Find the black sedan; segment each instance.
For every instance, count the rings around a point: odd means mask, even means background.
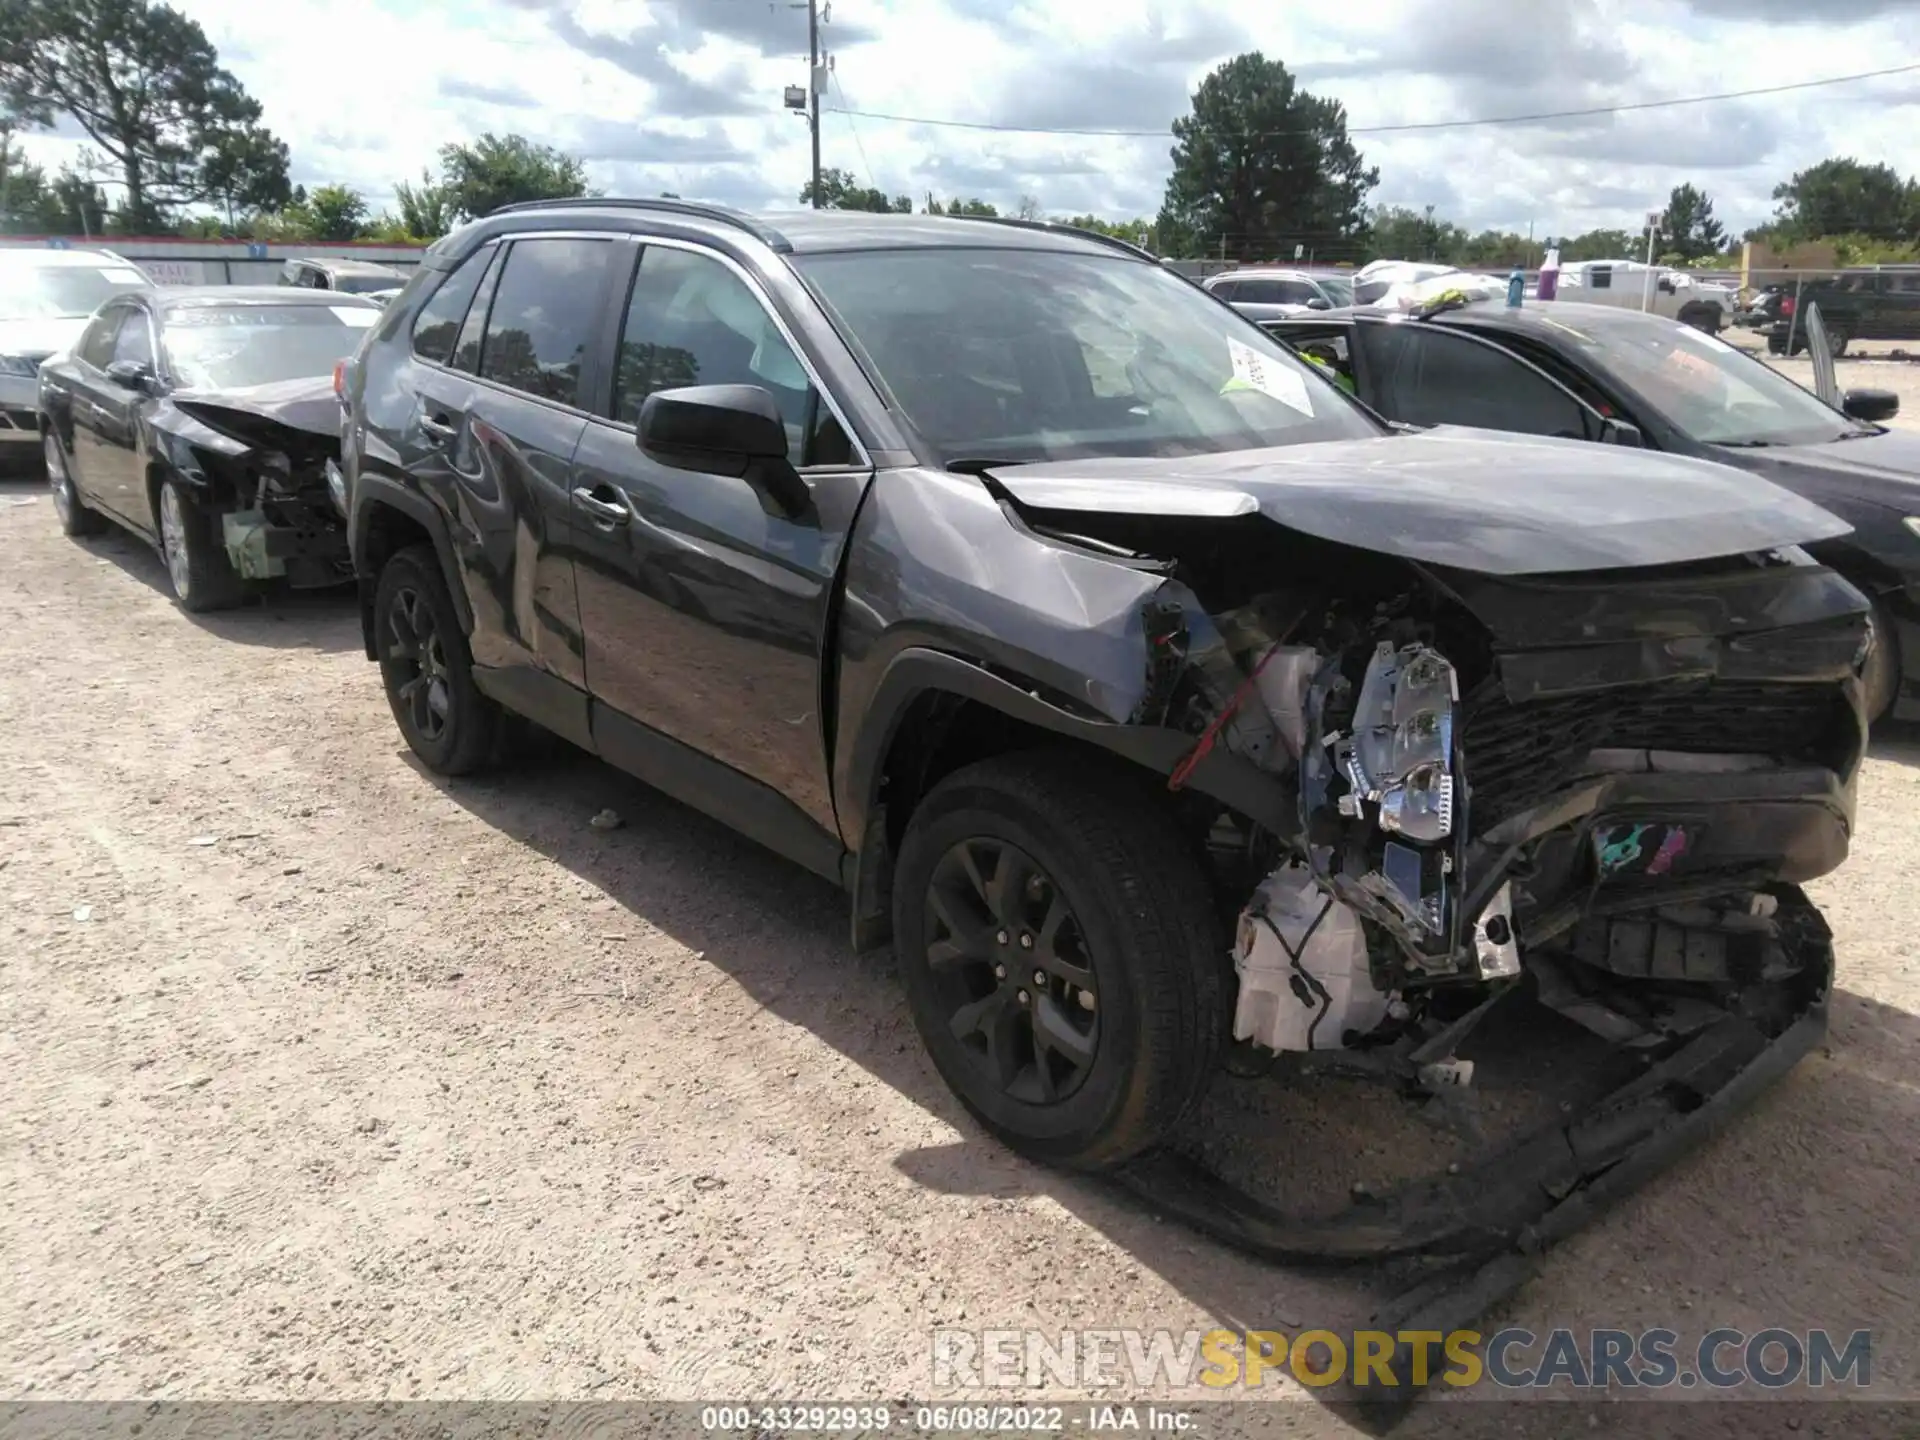
[[[1412,316],[1355,308],[1271,322],[1265,328],[1344,377],[1362,400],[1390,421],[1419,426],[1446,424],[1639,445],[1741,467],[1807,497],[1854,526],[1852,534],[1808,547],[1874,601],[1874,641],[1866,678],[1872,717],[1920,718],[1920,436],[1880,425],[1898,412],[1898,397],[1883,390],[1852,390],[1837,411],[1751,355],[1687,325],[1641,312],[1560,301],[1513,307],[1480,300]]]
[[[282,577],[294,585],[326,585],[350,578],[344,527],[329,490],[329,474],[338,458],[341,413],[333,382],[335,366],[352,352],[383,312],[374,302],[352,295],[260,286],[134,292],[113,299],[97,312],[71,351],[40,367],[40,429],[57,511],[66,534],[83,536],[112,520],[157,545],[181,607],[198,612],[236,604],[251,581]]]

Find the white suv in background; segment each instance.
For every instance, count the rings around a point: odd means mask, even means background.
[[[116,293],[153,286],[149,277],[131,262],[105,249],[76,250],[0,247],[0,468],[13,469],[38,462],[43,450],[37,421],[38,373],[41,362],[75,342],[98,306]]]

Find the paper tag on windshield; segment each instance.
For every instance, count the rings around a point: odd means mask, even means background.
[[[147,277],[136,269],[125,267],[102,268],[99,273],[106,279],[114,283],[139,285],[147,283]]]
[[[365,328],[373,325],[382,312],[376,309],[369,308],[330,306],[330,310],[343,324],[358,328]]]
[[[1239,341],[1230,339],[1228,343],[1235,379],[1307,416],[1314,414],[1304,377],[1282,362],[1264,357]]]

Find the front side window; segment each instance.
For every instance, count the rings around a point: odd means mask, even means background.
[[[1588,439],[1589,415],[1573,396],[1514,356],[1489,343],[1413,322],[1367,325],[1363,342],[1381,381],[1382,412],[1394,420],[1417,425],[1463,425],[1517,433]]]
[[[629,300],[616,363],[613,414],[623,424],[637,424],[642,402],[656,391],[696,385],[740,384],[761,387],[772,396],[788,428],[789,455],[799,464],[844,464],[852,461],[851,446],[764,304],[732,270],[714,257],[652,245],[644,251]]]
[[[219,304],[184,306],[167,312],[162,340],[173,376],[182,386],[192,389],[222,389],[331,376],[335,363],[349,355],[382,312],[367,304]]]
[[[138,310],[128,309],[116,336],[112,357],[113,362],[129,362],[142,365],[151,370],[154,366],[154,357],[150,327],[146,316]]]
[[[498,248],[489,244],[480,249],[444,278],[419,311],[412,332],[413,350],[421,358],[443,365],[452,353],[456,338],[481,280]]]
[[[75,353],[82,361],[96,369],[104,370],[111,361],[117,332],[123,319],[129,312],[126,306],[116,306],[104,310],[91,321],[75,348]]]
[[[602,276],[611,245],[607,240],[540,238],[516,241],[511,247],[489,311],[478,371],[480,376],[537,397],[572,406],[578,402],[581,367],[596,328],[602,302]]]
[[[1287,348],[1170,271],[1123,256],[1051,250],[941,248],[807,254],[793,262],[885,392],[944,464],[960,458],[999,461],[1194,454],[1379,434],[1369,416],[1313,378]]]

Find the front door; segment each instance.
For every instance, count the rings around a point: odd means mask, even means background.
[[[141,396],[109,378],[105,371],[119,357],[137,358],[143,349],[150,365],[152,351],[148,318],[134,306],[120,303],[101,311],[76,348],[70,408],[72,428],[72,470],[87,501],[153,534],[148,505],[132,493],[132,406]]]
[[[639,256],[619,337],[610,412],[587,426],[572,475],[576,568],[589,688],[596,701],[778,793],[826,832],[835,830],[821,705],[823,649],[835,579],[848,532],[871,472],[756,286],[719,255],[681,244],[649,242]],[[793,519],[775,512],[746,481],[668,467],[639,450],[635,429],[642,401],[656,390],[718,384],[758,385],[773,395],[787,421],[789,453],[812,493],[812,510]]]
[[[154,503],[147,481],[147,458],[140,430],[140,417],[152,399],[151,391],[102,377],[95,413],[100,470],[114,508],[137,527],[157,539],[158,531]],[[116,334],[111,364],[138,364],[152,386],[157,383],[156,350],[151,322],[145,311],[130,306]]]

